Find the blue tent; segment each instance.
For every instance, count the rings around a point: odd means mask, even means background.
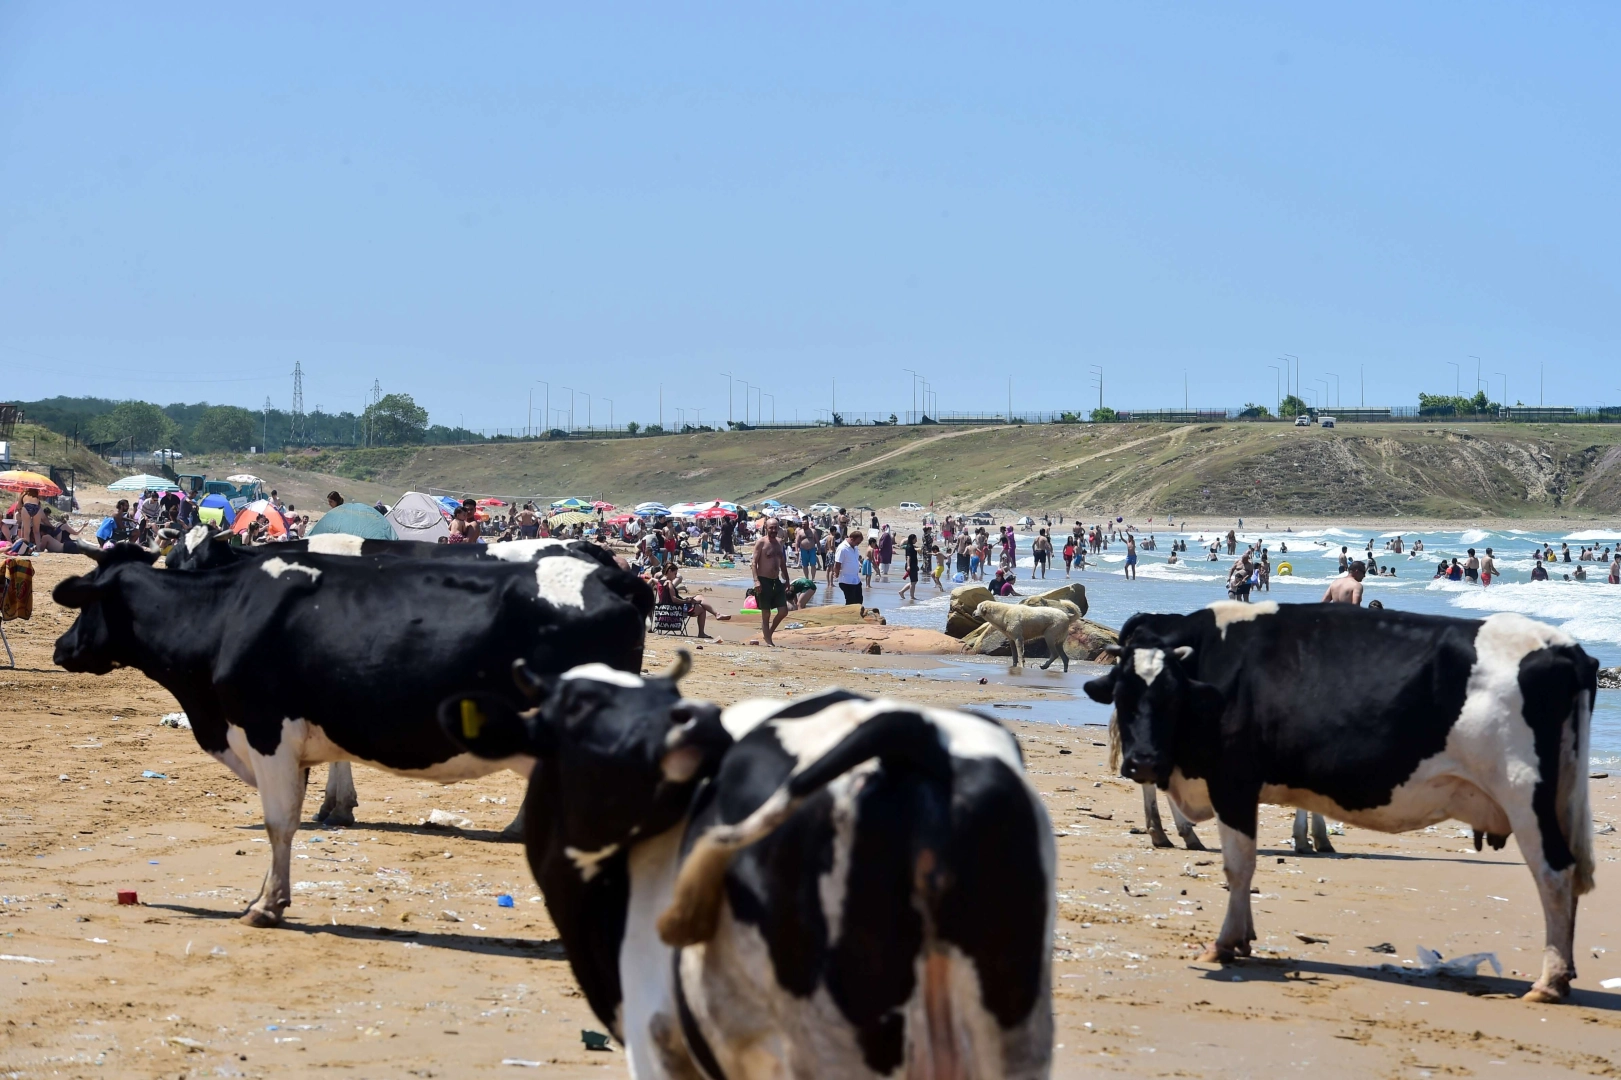
[[[345,534],[368,539],[395,540],[400,539],[389,521],[372,507],[358,503],[345,503],[328,511],[310,530],[309,536],[325,534]]]
[[[453,497],[447,496],[443,496],[438,498],[439,503],[445,508],[447,512],[454,514],[456,510],[460,509],[462,505],[461,501]]]

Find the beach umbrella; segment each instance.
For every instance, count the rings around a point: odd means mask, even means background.
[[[632,520],[634,516],[633,513],[625,512],[606,519],[605,524],[622,526]]]
[[[648,501],[637,504],[634,509],[638,511],[649,509],[665,510],[666,508],[662,503],[655,501]]]
[[[226,481],[239,486],[264,483],[263,479],[251,474],[237,474],[226,477]]]
[[[553,501],[550,505],[552,509],[575,510],[591,508],[591,502],[575,497],[570,497]]]
[[[327,512],[310,530],[309,536],[325,534],[345,534],[367,539],[394,540],[400,539],[387,519],[373,508],[364,504],[352,502],[343,504]]]
[[[61,494],[60,487],[44,475],[35,472],[20,470],[9,470],[0,473],[0,490],[22,493],[36,488],[42,497],[54,497]]]
[[[698,512],[694,517],[700,519],[713,519],[739,516],[736,511],[729,511],[719,506]]]
[[[613,503],[597,500],[592,502],[592,509],[600,511],[607,511],[617,509]]]
[[[148,490],[159,491],[178,491],[180,486],[163,477],[146,474],[137,474],[123,478],[107,486],[110,491],[122,491],[143,492]]]
[[[477,505],[482,507],[503,506],[509,505],[505,501],[498,498],[492,497],[478,500]]]
[[[257,519],[266,522],[268,535],[275,537],[286,537],[288,530],[286,519],[266,500],[257,500],[246,505],[237,515],[230,529],[234,533],[244,533]]]
[[[461,501],[450,496],[440,496],[437,501],[450,513],[453,514],[462,507]]]
[[[593,523],[597,520],[594,515],[579,511],[571,510],[552,515],[548,520],[549,524],[555,526],[567,526],[577,524]]]

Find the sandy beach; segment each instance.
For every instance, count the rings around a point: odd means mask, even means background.
[[[34,620],[7,625],[20,669],[0,673],[12,719],[0,734],[9,777],[0,801],[0,953],[0,991],[0,1074],[28,1076],[514,1075],[503,1060],[539,1062],[554,1076],[620,1075],[620,1054],[584,1050],[579,1032],[601,1028],[580,997],[518,847],[495,840],[523,797],[512,774],[444,787],[359,769],[360,825],[344,830],[313,825],[322,777],[317,769],[295,851],[295,901],[285,930],[251,930],[234,919],[257,890],[266,860],[256,795],[198,749],[190,733],[158,725],[178,705],[161,689],[133,671],[92,678],[52,668],[50,646],[71,618],[47,599],[51,586],[88,562],[53,555],[41,558]],[[1598,836],[1598,891],[1583,903],[1576,938],[1581,977],[1567,1006],[1528,1005],[1517,1000],[1540,961],[1541,920],[1532,885],[1514,846],[1478,854],[1454,824],[1396,837],[1348,828],[1334,856],[1295,856],[1288,838],[1291,811],[1264,809],[1255,959],[1224,968],[1190,962],[1197,945],[1213,936],[1226,900],[1217,853],[1153,849],[1143,834],[1139,790],[1107,772],[1104,729],[1011,721],[1053,817],[1061,858],[1054,977],[1059,1026],[1055,1073],[1235,1077],[1266,1073],[1362,1076],[1614,1074],[1621,1037],[1621,991],[1599,989],[1599,980],[1621,976],[1621,915],[1609,898],[1621,882],[1619,834]],[[749,632],[735,620],[699,650],[687,692],[719,701],[802,693],[831,683],[937,703],[980,707],[1039,695],[1027,686],[925,679],[930,657],[907,658],[912,674],[887,674],[828,651],[748,646]],[[1420,944],[1449,955],[1495,951],[1505,972],[1469,980],[1385,971],[1412,961]],[[1593,780],[1595,815],[1602,827],[1621,818],[1621,780]],[[671,641],[651,640],[649,668],[672,657]],[[116,890],[137,889],[140,906],[117,907]],[[424,825],[436,808],[466,825]]]

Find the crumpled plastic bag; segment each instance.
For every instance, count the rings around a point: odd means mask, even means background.
[[[1446,975],[1458,978],[1474,978],[1478,976],[1478,969],[1481,964],[1489,964],[1495,975],[1502,976],[1503,968],[1495,953],[1487,952],[1473,953],[1444,960],[1439,952],[1420,945],[1417,949],[1418,962],[1416,968],[1388,963],[1381,965],[1381,969],[1425,976]]]

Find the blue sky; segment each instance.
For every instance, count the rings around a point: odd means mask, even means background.
[[[12,398],[79,393],[288,406],[294,359],[306,368],[306,407],[358,408],[374,379],[427,405],[437,422],[521,427],[529,389],[593,395],[593,419],[653,419],[662,382],[665,414],[725,418],[729,372],[763,387],[779,419],[828,408],[835,378],[840,410],[908,410],[914,368],[930,380],[942,411],[1002,408],[1052,409],[1095,405],[1088,366],[1105,368],[1105,401],[1120,408],[1182,405],[1222,405],[1274,401],[1277,356],[1298,354],[1306,387],[1336,371],[1345,403],[1412,404],[1420,391],[1473,390],[1476,355],[1494,394],[1536,403],[1540,371],[1548,404],[1619,402],[1616,59],[1621,13],[1616,5],[849,5],[6,5],[0,6],[0,367]]]

